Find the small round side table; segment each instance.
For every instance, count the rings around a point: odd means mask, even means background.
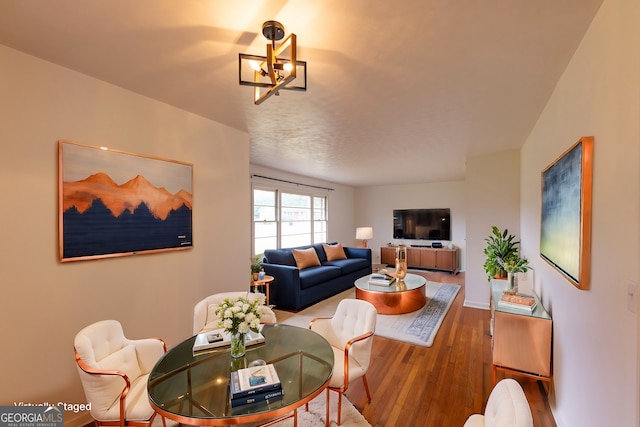
[[[271,283],[274,281],[274,277],[266,274],[262,280],[256,280],[251,282],[251,287],[254,289],[258,287],[259,286],[265,286],[266,290],[265,294],[266,296],[266,305],[270,305],[269,291]]]

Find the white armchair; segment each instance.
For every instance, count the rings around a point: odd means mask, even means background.
[[[463,427],[533,427],[533,421],[530,407],[523,390],[518,382],[512,379],[503,379],[494,387],[488,399],[484,415],[474,414],[468,418]]]
[[[262,297],[262,294],[257,294],[249,292],[239,291],[235,292],[229,292],[214,294],[207,297],[200,301],[194,306],[193,333],[195,335],[202,332],[219,329],[218,322],[219,318],[215,313],[220,302],[227,298],[237,298],[242,296],[250,299]],[[261,323],[276,323],[276,316],[272,309],[265,305],[263,308],[263,313],[261,317]]]
[[[156,362],[166,351],[166,345],[162,340],[153,338],[134,340],[127,339],[124,335],[121,324],[115,320],[103,320],[86,327],[76,334],[74,342],[75,354],[78,370],[87,401],[91,404],[91,414],[98,426],[104,425],[113,426],[151,426],[156,414],[150,405],[147,392],[147,382],[149,374]]]
[[[324,337],[333,348],[334,356],[334,371],[327,390],[326,409],[326,425],[329,426],[329,411],[330,389],[338,393],[338,408],[337,425],[341,424],[341,412],[342,394],[348,389],[350,382],[358,378],[362,377],[369,402],[372,400],[366,379],[366,373],[369,367],[377,314],[375,307],[370,302],[354,299],[346,299],[340,301],[333,318],[318,318],[311,320],[309,328]]]

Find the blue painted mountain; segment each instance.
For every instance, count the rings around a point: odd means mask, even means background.
[[[63,258],[72,258],[154,250],[192,246],[192,195],[182,190],[175,194],[169,193],[166,189],[153,186],[140,175],[122,185],[117,185],[108,175],[100,173],[81,181],[65,182],[63,186]]]

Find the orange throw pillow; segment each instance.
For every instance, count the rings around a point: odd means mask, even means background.
[[[321,266],[320,262],[316,252],[314,248],[310,248],[306,249],[293,249],[293,256],[296,262],[297,267],[302,270],[303,269],[314,266]]]
[[[342,245],[339,243],[334,245],[322,244],[327,257],[327,261],[331,261],[345,259],[347,258]]]

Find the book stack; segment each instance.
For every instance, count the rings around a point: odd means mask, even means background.
[[[394,283],[395,279],[386,275],[378,274],[372,274],[369,278],[368,282],[370,285],[387,286],[392,285],[390,284]]]
[[[233,407],[261,402],[269,402],[275,400],[281,399],[283,395],[282,385],[273,364],[266,364],[268,365],[255,366],[238,370],[231,373],[230,389],[231,405]]]
[[[231,342],[231,335],[220,330],[217,331],[209,331],[198,334],[194,342],[193,350],[193,354],[196,355],[223,347],[229,347]],[[247,347],[266,342],[264,336],[259,332],[249,331],[246,335],[245,344]]]
[[[528,312],[532,312],[535,308],[537,304],[535,297],[528,295],[516,293],[514,294],[508,293],[504,293],[498,302],[498,307],[511,309],[522,310]]]

